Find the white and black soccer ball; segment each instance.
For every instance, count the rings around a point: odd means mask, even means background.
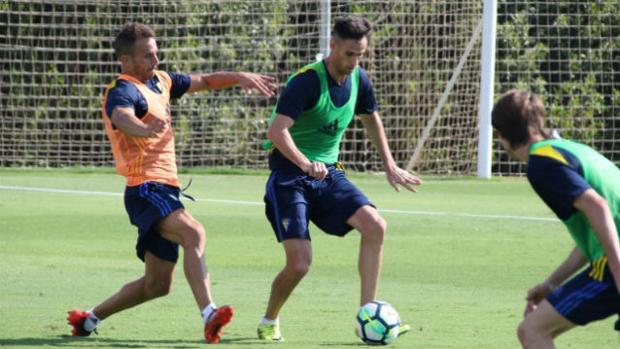
[[[394,342],[398,336],[400,327],[400,316],[393,306],[386,302],[380,301],[372,301],[360,308],[356,317],[357,328],[357,332],[360,337],[366,344],[373,345],[386,345]]]

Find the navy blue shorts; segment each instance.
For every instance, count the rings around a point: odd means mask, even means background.
[[[595,278],[591,276],[593,268],[590,265],[588,268],[555,290],[550,294],[546,298],[561,315],[573,323],[579,325],[585,325],[591,322],[604,319],[608,317],[616,314],[620,315],[620,296],[615,286],[612,274],[606,266],[601,276]],[[615,323],[615,329],[620,331],[620,320]]]
[[[179,188],[155,182],[147,182],[138,186],[126,187],[124,199],[126,210],[132,224],[138,227],[138,238],[136,246],[137,256],[144,262],[144,255],[147,250],[159,258],[175,263],[178,259],[178,252],[179,248],[178,244],[165,239],[154,229],[156,223],[176,210],[184,207],[180,199],[180,192]]]
[[[264,199],[266,206],[266,215],[272,226],[278,241],[295,238],[310,239],[308,224],[310,220],[322,230],[329,234],[343,237],[353,228],[345,222],[361,207],[367,205],[374,206],[366,196],[347,179],[343,171],[338,169],[334,166],[328,166],[329,175],[323,180],[318,180],[300,171],[282,170],[273,170],[266,185],[266,193]]]

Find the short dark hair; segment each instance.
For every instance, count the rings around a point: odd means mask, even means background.
[[[332,36],[337,37],[341,39],[351,39],[360,40],[364,37],[369,38],[372,31],[372,26],[370,22],[364,18],[359,17],[355,16],[348,16],[336,19],[332,32]]]
[[[149,38],[154,38],[155,34],[153,30],[145,24],[137,23],[127,23],[121,31],[116,37],[113,43],[113,48],[118,59],[123,55],[132,54],[135,42],[142,39]]]
[[[541,98],[530,92],[519,90],[511,90],[504,94],[495,104],[492,111],[492,125],[498,132],[502,138],[506,139],[512,148],[514,149],[527,143],[530,136],[530,131],[535,131],[549,139],[549,133],[544,126],[546,112]]]

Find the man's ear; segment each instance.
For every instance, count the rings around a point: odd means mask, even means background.
[[[120,62],[124,65],[125,65],[129,64],[131,60],[131,56],[127,54],[124,54],[120,56]]]
[[[330,51],[334,51],[333,50],[336,45],[336,40],[338,40],[332,37],[331,39],[330,37],[329,48],[330,46]]]

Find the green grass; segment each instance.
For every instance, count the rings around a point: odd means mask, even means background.
[[[412,325],[413,332],[398,340],[393,348],[518,348],[515,329],[521,319],[526,289],[544,278],[568,253],[573,243],[560,222],[474,216],[479,215],[504,215],[552,218],[552,214],[529,188],[524,179],[496,179],[488,181],[472,179],[428,179],[418,193],[395,193],[381,176],[355,175],[351,177],[381,209],[417,212],[413,213],[382,212],[389,226],[379,298],[394,303],[404,321]],[[0,346],[18,348],[41,347],[124,348],[203,348],[200,317],[182,272],[178,270],[171,295],[112,316],[100,326],[100,334],[87,338],[72,338],[64,321],[66,309],[91,307],[143,272],[143,264],[134,256],[135,230],[128,222],[120,196],[84,195],[0,189]],[[201,201],[185,203],[189,211],[205,225],[208,234],[207,261],[214,281],[213,290],[217,304],[232,303],[236,309],[236,317],[222,340],[228,348],[261,348],[270,346],[255,340],[255,328],[265,307],[271,281],[283,264],[283,254],[264,216],[261,203],[266,175],[223,172],[219,174],[182,174],[182,181],[194,178],[190,193]],[[342,239],[328,236],[312,227],[314,259],[311,271],[298,287],[281,314],[282,330],[286,340],[278,348],[335,348],[366,347],[352,335],[359,293],[356,263],[359,238],[356,232]],[[0,170],[0,185],[95,191],[122,193],[123,179],[106,171],[28,171]],[[619,335],[613,332],[613,318],[564,334],[558,341],[558,348],[617,348]],[[210,200],[247,200],[250,204],[236,204]]]

